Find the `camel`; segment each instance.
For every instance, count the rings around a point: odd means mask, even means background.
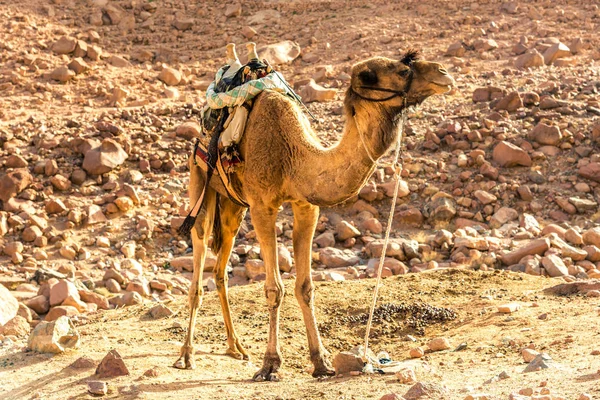
[[[313,376],[320,377],[334,374],[318,331],[314,310],[314,288],[311,275],[311,249],[320,207],[336,205],[356,195],[376,168],[376,161],[398,140],[402,109],[420,103],[430,96],[447,92],[454,82],[442,64],[420,60],[416,51],[409,51],[400,61],[378,56],[358,63],[352,67],[350,85],[345,94],[344,106],[346,121],[343,135],[339,143],[329,148],[323,147],[298,105],[287,97],[274,91],[264,91],[256,97],[239,148],[245,165],[236,174],[241,183],[243,196],[249,205],[250,214],[260,247],[266,270],[265,292],[269,318],[268,342],[262,366],[253,377],[254,381],[277,380],[282,361],[278,337],[280,308],[284,294],[284,287],[278,265],[277,238],[275,225],[279,207],[285,202],[290,203],[294,214],[293,245],[296,272],[295,295],[301,309],[306,328],[311,361],[314,365]],[[213,251],[218,254],[215,269],[215,280],[227,333],[227,354],[237,359],[249,359],[248,355],[234,329],[229,305],[226,266],[234,244],[234,240],[246,212],[246,208],[231,202],[214,176],[205,195],[203,211],[197,219],[191,232],[193,247],[193,278],[189,295],[191,311],[187,336],[180,355],[174,366],[183,369],[195,368],[193,341],[196,317],[203,296],[202,277],[209,236],[213,232]],[[192,205],[199,198],[206,178],[205,172],[195,165],[191,156],[189,196]]]

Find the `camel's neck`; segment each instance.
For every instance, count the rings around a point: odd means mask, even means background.
[[[368,105],[368,107],[354,109],[355,114],[348,113],[345,129],[342,138],[339,143],[328,149],[312,152],[310,163],[311,171],[301,191],[310,202],[317,205],[328,206],[343,202],[356,195],[370,176],[376,166],[373,161],[383,155],[397,139],[399,132],[398,128],[399,120],[398,116],[390,115],[390,111],[379,105]]]

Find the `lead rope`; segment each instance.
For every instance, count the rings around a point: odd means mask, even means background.
[[[389,240],[398,193],[400,181],[400,175],[401,169],[398,164],[405,123],[407,119],[407,111],[405,106],[402,112],[402,121],[396,145],[394,161],[394,176],[396,180],[394,194],[388,219],[386,232],[384,241],[384,245],[380,257],[377,275],[377,281],[375,286],[369,314],[364,341],[364,353],[362,356],[362,361],[366,363],[363,372],[372,373],[373,371],[373,367],[371,361],[368,356],[369,337],[375,308],[377,301],[378,293],[381,283],[382,271]],[[367,154],[371,157],[366,147],[365,145],[365,150],[367,150]]]

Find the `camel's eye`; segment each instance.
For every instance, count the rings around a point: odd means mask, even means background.
[[[407,69],[400,71],[399,73],[402,77],[406,77],[410,73],[410,69],[407,68]]]

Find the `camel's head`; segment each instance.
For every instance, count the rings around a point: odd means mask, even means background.
[[[405,97],[407,105],[417,105],[431,95],[443,93],[449,91],[454,81],[442,64],[420,60],[417,51],[410,50],[398,61],[382,57],[375,57],[356,64],[352,67],[350,91],[362,100],[377,102],[395,107],[402,107]]]

